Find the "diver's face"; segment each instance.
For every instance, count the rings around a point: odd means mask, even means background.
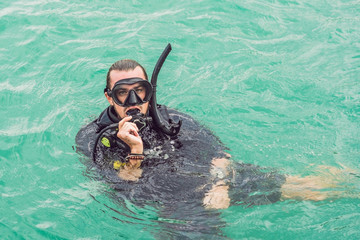
[[[111,70],[110,75],[110,89],[113,89],[114,86],[117,81],[122,79],[133,78],[141,78],[145,80],[146,79],[143,71],[139,66],[132,70],[126,71]],[[105,94],[105,95],[109,103],[114,107],[120,118],[122,118],[127,117],[126,112],[131,109],[139,109],[141,113],[146,114],[148,109],[149,102],[147,102],[143,104],[134,106],[124,107],[117,105],[111,97],[106,93]],[[123,85],[124,90],[128,91],[132,89],[136,90],[139,86],[138,82],[137,84],[129,85]],[[140,94],[137,94],[143,99],[145,97]]]

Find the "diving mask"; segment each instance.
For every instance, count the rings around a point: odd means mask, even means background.
[[[110,97],[112,97],[116,104],[120,106],[125,107],[140,105],[149,101],[151,98],[153,92],[153,88],[150,82],[141,78],[130,78],[126,79],[123,79],[116,82],[112,90],[106,88],[105,90]]]

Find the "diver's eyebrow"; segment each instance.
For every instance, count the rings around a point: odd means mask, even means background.
[[[119,88],[119,91],[127,91],[129,89],[123,88]]]

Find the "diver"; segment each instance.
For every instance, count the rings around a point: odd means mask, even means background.
[[[171,207],[176,204],[195,202],[205,208],[221,209],[226,208],[233,204],[255,205],[273,203],[282,199],[289,199],[322,200],[335,194],[318,190],[334,186],[332,182],[317,176],[302,177],[286,176],[275,171],[248,164],[234,164],[229,161],[230,157],[222,143],[208,129],[197,122],[190,116],[157,104],[156,99],[157,76],[171,48],[170,43],[160,57],[156,65],[150,83],[144,68],[134,60],[126,59],[115,62],[110,68],[107,74],[104,94],[110,105],[102,112],[98,118],[80,129],[76,137],[77,150],[81,152],[92,160],[101,173],[114,187],[134,200],[146,202],[150,201],[166,203]]]
[[[85,155],[92,158],[97,167],[104,171],[112,173],[116,172],[117,178],[128,181],[137,181],[143,177],[143,167],[158,165],[165,161],[168,169],[179,168],[179,164],[184,164],[183,159],[189,160],[198,156],[192,151],[202,149],[207,152],[202,154],[202,158],[197,160],[199,169],[203,170],[205,165],[209,169],[211,159],[217,159],[212,163],[222,165],[221,161],[227,158],[223,147],[212,133],[200,125],[189,116],[163,106],[156,103],[156,88],[157,76],[165,59],[171,50],[170,43],[160,57],[155,67],[150,83],[145,69],[136,61],[128,59],[117,61],[111,66],[107,74],[106,83],[104,94],[110,105],[102,112],[98,118],[81,129],[76,137],[77,149]],[[213,203],[215,202],[228,206],[230,200],[227,193],[228,186],[222,186],[221,182],[214,185],[217,189],[208,188],[215,194],[221,196],[211,200],[207,199],[207,205],[216,208],[224,208]],[[182,121],[185,129],[179,134]],[[196,167],[192,166],[191,171],[196,171]],[[210,146],[211,151],[206,150]],[[217,194],[224,191],[224,194]]]

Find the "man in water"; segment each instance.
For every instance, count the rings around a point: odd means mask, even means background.
[[[192,150],[199,150],[207,145],[207,141],[215,143],[210,152],[202,154],[214,159],[212,172],[219,171],[227,172],[228,163],[227,156],[223,151],[222,147],[214,136],[188,116],[184,115],[179,116],[184,122],[184,126],[190,126],[186,131],[192,131],[183,137],[169,136],[163,133],[151,123],[144,122],[144,126],[134,123],[133,118],[138,116],[147,117],[149,113],[149,101],[152,89],[147,80],[148,78],[145,69],[134,60],[121,60],[114,63],[110,68],[108,72],[105,92],[105,96],[110,105],[97,119],[80,130],[76,138],[78,149],[86,155],[91,156],[94,148],[96,153],[93,160],[99,168],[116,171],[119,179],[136,182],[143,176],[143,165],[158,165],[168,159],[167,167],[174,168],[182,161],[180,160],[174,163],[175,159],[185,159],[179,153],[179,147],[185,152],[190,146],[201,148]],[[230,202],[228,194],[228,188],[221,179],[215,183],[203,197],[205,206],[209,208],[223,208],[229,206]],[[101,130],[112,124],[117,124],[117,129],[111,133],[105,132],[95,146],[95,138]],[[169,118],[168,110],[163,106],[158,106],[165,118]],[[204,157],[196,166],[204,169]],[[186,151],[192,157],[196,157],[193,151]],[[191,137],[195,133],[199,141]],[[169,110],[174,115],[178,115],[173,110]],[[197,130],[203,133],[196,134]],[[194,165],[192,170],[197,171]],[[210,166],[209,160],[206,166]],[[215,159],[215,155],[220,156]]]
[[[314,200],[322,200],[330,196],[328,192],[317,191],[323,188],[333,187],[337,183],[318,177],[285,177],[275,171],[261,168],[250,164],[231,164],[226,149],[212,133],[195,121],[189,116],[156,104],[150,106],[149,102],[152,96],[153,88],[149,82],[145,69],[134,60],[121,60],[114,63],[108,71],[105,92],[105,96],[110,105],[97,119],[80,130],[76,138],[78,150],[89,156],[93,156],[93,160],[104,176],[113,184],[115,189],[119,189],[137,201],[149,201],[170,203],[182,201],[188,203],[195,199],[201,199],[201,204],[207,208],[220,209],[229,207],[231,203],[251,205],[272,203],[282,199],[290,198]],[[158,109],[163,117],[169,122],[173,122],[170,118],[177,118],[183,121],[182,131],[178,134],[168,135],[163,133],[160,128],[149,119],[149,111],[150,107]],[[105,131],[101,131],[111,125],[116,126]]]

